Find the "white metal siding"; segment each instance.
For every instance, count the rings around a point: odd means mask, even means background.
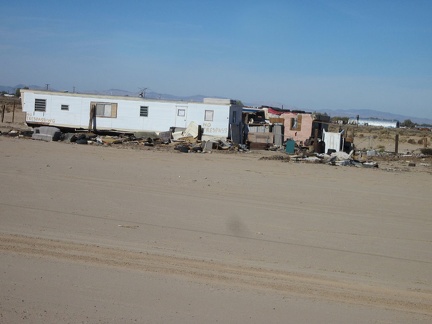
[[[343,139],[341,133],[325,132],[327,131],[323,130],[323,140],[325,143],[325,148],[326,152],[330,149],[332,149],[338,152],[341,150],[343,142],[342,143]]]
[[[27,122],[43,122],[53,126],[88,129],[90,114],[90,107],[92,102],[117,103],[117,118],[103,117],[96,117],[96,129],[103,130],[136,131],[167,131],[176,124],[176,106],[187,105],[186,126],[192,121],[202,126],[205,134],[209,135],[225,137],[229,136],[229,124],[232,120],[232,110],[237,111],[237,125],[241,117],[242,107],[218,104],[200,103],[188,102],[190,103],[149,100],[116,97],[88,96],[81,96],[77,94],[47,93],[37,91],[25,90],[23,94],[23,111],[27,112]],[[34,103],[34,98],[47,99],[46,111],[35,117]],[[204,121],[205,110],[214,110],[213,121]],[[148,117],[140,117],[140,106],[148,106]],[[61,105],[69,105],[69,111],[61,110]]]

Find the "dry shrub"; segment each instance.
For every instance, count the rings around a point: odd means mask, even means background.
[[[410,144],[416,144],[416,143],[415,139],[408,139],[407,143],[408,142]]]
[[[378,151],[383,152],[385,151],[385,146],[383,145],[378,145],[376,148]]]
[[[432,148],[424,148],[420,149],[421,153],[425,155],[432,155]]]

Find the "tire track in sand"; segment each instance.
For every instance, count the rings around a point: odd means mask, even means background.
[[[201,260],[143,252],[130,251],[93,245],[46,239],[17,235],[0,234],[0,251],[4,253],[15,253],[40,257],[52,258],[70,262],[77,262],[100,266],[113,267],[145,272],[181,276],[193,281],[234,286],[245,289],[256,289],[267,290],[289,295],[299,295],[312,298],[342,302],[353,304],[379,307],[388,309],[432,315],[432,293],[428,292],[410,291],[375,285],[368,285],[356,282],[347,282],[313,275],[249,267],[205,260]]]

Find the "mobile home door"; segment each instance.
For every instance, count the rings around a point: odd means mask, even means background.
[[[186,122],[187,124],[187,114],[188,106],[182,105],[176,105],[176,109],[175,126],[176,127],[186,128],[187,127]]]

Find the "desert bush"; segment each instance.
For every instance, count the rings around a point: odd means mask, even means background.
[[[422,138],[418,140],[417,143],[417,144],[422,145],[424,144],[424,139]]]
[[[407,143],[408,142],[410,144],[416,144],[416,143],[415,139],[410,139],[412,138],[408,139]]]
[[[375,148],[380,152],[384,152],[385,150],[385,146],[383,145],[379,145]]]
[[[418,136],[420,131],[416,129],[399,129],[398,133],[401,135],[406,136]]]
[[[413,122],[409,119],[405,120],[400,124],[400,125],[404,127],[412,128],[416,126],[416,123]]]
[[[388,133],[384,133],[380,135],[380,138],[385,139],[391,139],[395,136],[392,136],[392,134]]]
[[[432,148],[424,148],[420,149],[421,153],[425,155],[432,155]]]

